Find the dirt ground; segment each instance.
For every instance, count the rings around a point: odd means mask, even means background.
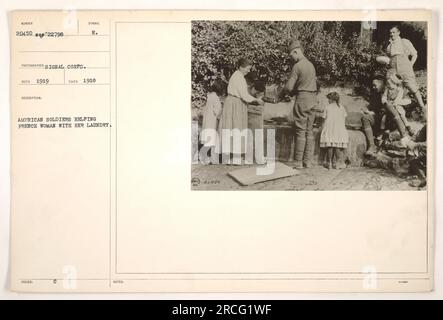
[[[192,167],[192,189],[195,190],[418,190],[416,188],[409,186],[410,179],[401,178],[386,170],[382,169],[375,169],[363,167],[349,167],[341,170],[335,169],[329,170],[321,166],[317,166],[312,168],[299,170],[299,174],[293,176],[270,181],[263,182],[248,186],[242,186],[228,175],[230,171],[252,166],[254,165],[244,166],[214,165],[193,164]],[[291,163],[285,163],[286,165],[291,166]]]
[[[247,167],[247,166],[210,165],[194,164],[191,169],[192,187],[193,190],[417,190],[417,188],[409,186],[411,179],[401,178],[386,169],[375,169],[364,167],[350,167],[340,170],[333,169],[329,170],[321,166],[300,170],[299,174],[294,176],[260,183],[248,186],[242,186],[227,174],[231,171]],[[368,103],[363,97],[347,94],[344,89],[334,88],[324,88],[324,92],[320,96],[320,100],[329,91],[335,89],[340,92],[343,99],[343,103],[351,115],[353,112],[358,113],[362,107],[366,106]],[[265,121],[277,117],[291,121],[293,102],[265,106],[263,115]],[[425,86],[427,81],[427,71],[416,72],[416,77],[417,83],[421,86]],[[193,113],[198,119],[198,111],[193,107]],[[291,167],[291,162],[286,162],[280,161]]]

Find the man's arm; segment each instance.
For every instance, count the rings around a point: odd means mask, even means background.
[[[292,68],[291,73],[288,80],[285,85],[280,92],[278,96],[278,100],[281,101],[289,101],[291,100],[290,96],[289,96],[294,89],[296,83],[298,78],[297,71],[295,65]]]
[[[384,106],[387,102],[387,90],[385,89],[382,95],[381,100],[381,102]]]
[[[404,46],[406,47],[407,51],[408,52],[410,57],[410,61],[412,65],[412,67],[415,63],[417,59],[418,55],[417,51],[411,42],[407,39],[402,39],[403,41]]]
[[[295,64],[294,67],[293,67],[290,75],[289,78],[280,94],[280,98],[282,98],[284,97],[293,91],[295,85],[298,78],[297,69]]]
[[[413,65],[414,65],[416,61],[418,56],[416,52],[414,55],[412,55],[410,60],[413,67]]]

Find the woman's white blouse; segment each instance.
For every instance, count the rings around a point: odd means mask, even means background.
[[[246,80],[243,74],[238,70],[237,69],[231,77],[228,84],[228,94],[240,98],[246,102],[249,103],[255,100],[255,98],[249,94]]]

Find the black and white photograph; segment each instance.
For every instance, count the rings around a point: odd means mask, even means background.
[[[10,93],[4,108],[8,134],[7,166],[7,205],[2,207],[8,219],[0,224],[3,234],[3,296],[10,298],[75,296],[158,297],[165,295],[224,299],[223,307],[177,302],[164,313],[164,318],[259,315],[276,315],[274,305],[234,302],[242,296],[259,299],[319,297],[373,298],[380,292],[382,297],[441,297],[441,260],[437,210],[440,182],[438,124],[442,65],[437,62],[442,43],[440,12],[429,5],[422,8],[359,7],[325,3],[324,7],[260,8],[201,9],[141,10],[83,10],[11,9],[4,39],[9,39],[5,89]]]
[[[428,38],[427,23],[418,21],[192,21],[192,64],[191,127],[192,133],[191,190],[427,190],[427,148]]]

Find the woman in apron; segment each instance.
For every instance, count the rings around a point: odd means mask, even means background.
[[[264,104],[261,100],[255,98],[249,94],[246,80],[244,76],[249,73],[252,66],[252,62],[242,57],[238,62],[238,68],[230,78],[227,91],[228,95],[225,101],[220,121],[220,129],[221,145],[223,156],[223,162],[231,162],[226,159],[230,153],[234,153],[234,158],[241,159],[241,154],[245,153],[245,132],[244,130],[248,128],[248,104],[252,103],[259,104]],[[236,140],[241,142],[241,144],[236,143]],[[236,134],[238,136],[233,139]],[[242,135],[241,139],[239,135]]]

